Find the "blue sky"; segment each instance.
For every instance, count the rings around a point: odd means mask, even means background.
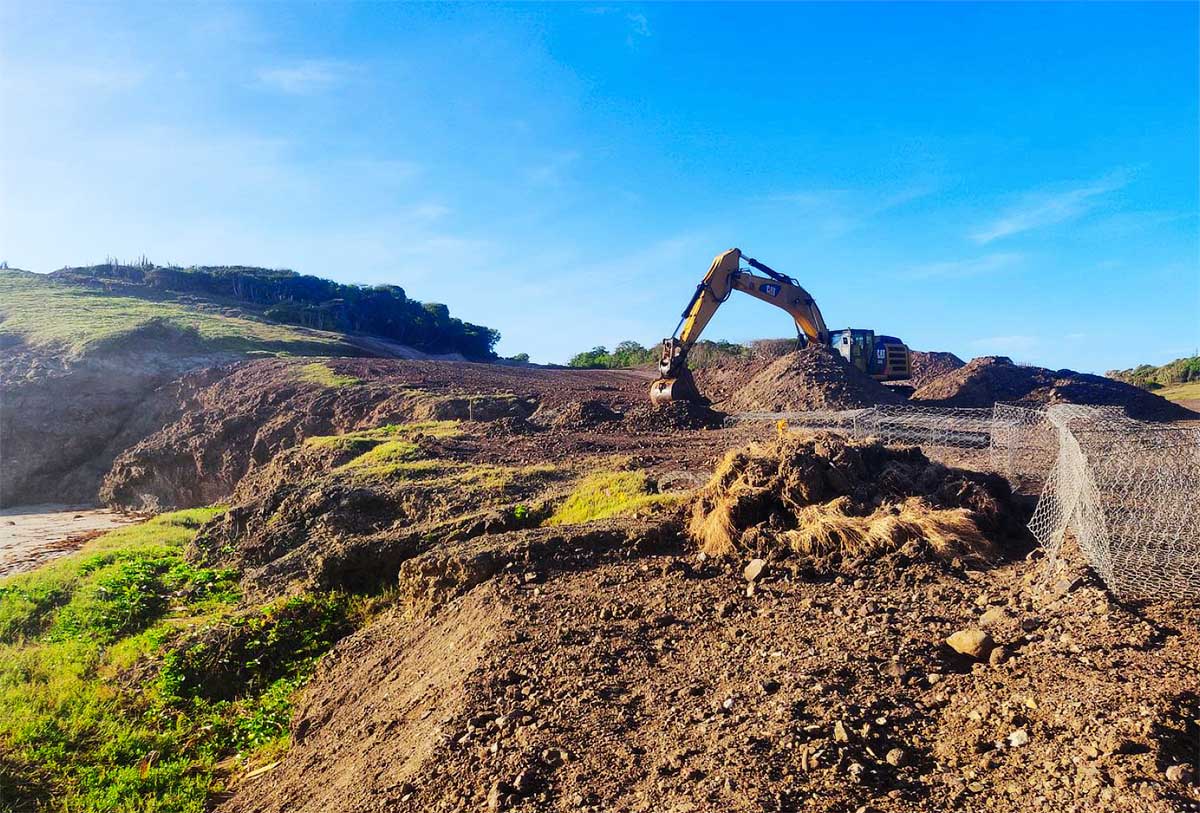
[[[1043,365],[1096,371],[1176,358],[1200,347],[1197,4],[658,5],[84,4],[0,3],[0,182],[0,259],[35,271],[146,253],[156,263],[260,263],[352,282],[401,284],[413,297],[448,303],[455,314],[502,330],[501,353],[529,352],[536,361],[562,361],[578,350],[631,338],[650,344],[665,336],[714,254],[733,246],[797,278],[814,294],[831,326],[869,327],[904,338],[914,348],[1004,354]],[[749,299],[729,301],[706,335],[735,340],[791,334],[787,315]]]

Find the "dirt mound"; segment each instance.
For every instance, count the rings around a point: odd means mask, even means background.
[[[560,407],[543,410],[531,417],[534,423],[542,423],[553,430],[564,431],[574,431],[595,428],[604,424],[615,422],[621,420],[621,414],[612,409],[609,405],[599,400],[590,399],[579,401],[574,401]]]
[[[852,409],[884,404],[902,403],[904,399],[886,388],[848,363],[832,349],[817,345],[811,346],[783,356],[755,375],[731,396],[723,406],[731,411],[799,411]]]
[[[648,432],[720,428],[723,424],[724,414],[716,411],[706,405],[685,401],[675,401],[662,405],[646,404],[631,408],[625,413],[623,427],[628,431]]]
[[[1053,371],[1048,369],[1014,364],[1008,357],[988,356],[976,358],[961,368],[934,379],[914,392],[912,399],[928,405],[962,407],[989,407],[998,402],[1019,402],[1049,404],[1060,403],[1123,407],[1130,417],[1145,420],[1173,420],[1195,418],[1195,413],[1149,392],[1113,379],[1066,370]]]
[[[910,351],[911,373],[910,379],[913,387],[920,387],[936,378],[965,366],[965,362],[955,354],[949,352],[931,351]]]
[[[749,551],[763,556],[785,551],[797,552],[825,565],[888,553],[910,543],[944,558],[992,559],[999,550],[992,540],[1013,532],[1021,522],[1007,482],[996,476],[951,469],[930,461],[919,449],[886,447],[876,442],[856,442],[831,433],[786,435],[769,444],[731,452],[693,504],[687,532],[709,556]]]

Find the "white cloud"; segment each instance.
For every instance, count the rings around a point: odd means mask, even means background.
[[[1098,181],[1078,187],[1053,191],[1041,190],[1027,193],[1019,204],[1010,209],[998,218],[976,230],[970,236],[975,242],[983,244],[1031,230],[1070,221],[1083,216],[1100,206],[1107,195],[1124,187],[1130,181],[1126,172],[1116,172]]]
[[[257,74],[258,85],[291,95],[305,95],[322,92],[345,81],[352,69],[344,63],[326,60],[306,60],[292,64],[260,69]]]
[[[630,39],[635,36],[647,38],[652,36],[649,26],[647,17],[641,13],[627,13],[626,18],[630,25]]]
[[[915,266],[908,270],[907,276],[912,279],[959,279],[983,276],[1009,270],[1018,266],[1023,259],[1023,255],[1013,252],[999,252],[971,258],[928,263]]]

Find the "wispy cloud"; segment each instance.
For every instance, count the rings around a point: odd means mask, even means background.
[[[551,186],[556,186],[562,183],[568,169],[580,159],[581,155],[577,150],[563,150],[552,155],[542,163],[532,168],[528,174],[529,180],[536,185]]]
[[[921,264],[908,269],[906,276],[911,279],[960,279],[984,276],[1011,270],[1019,266],[1025,257],[1021,254],[1014,252],[998,252],[976,257]]]
[[[643,12],[623,12],[623,18],[627,27],[626,45],[633,48],[639,39],[649,38],[653,35],[647,17]],[[598,16],[607,16],[622,13],[622,9],[610,5],[584,6],[583,13]]]
[[[1128,172],[1118,171],[1097,181],[1071,188],[1048,190],[1044,189],[1025,194],[1020,202],[998,218],[975,230],[969,237],[976,242],[982,244],[1028,231],[1073,220],[1083,216],[1102,205],[1105,197],[1127,185],[1130,179]]]
[[[260,69],[257,74],[258,85],[290,95],[306,95],[322,92],[342,83],[351,72],[350,66],[341,62],[326,60],[306,60],[300,62]]]
[[[936,191],[932,185],[913,185],[885,193],[852,189],[832,188],[803,190],[769,195],[764,199],[770,203],[794,206],[805,217],[807,226],[827,237],[837,237],[857,229],[870,219],[929,195]]]

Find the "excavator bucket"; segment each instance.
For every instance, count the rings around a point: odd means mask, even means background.
[[[700,394],[690,371],[685,366],[682,371],[674,377],[657,379],[650,385],[650,400],[656,405],[660,405],[675,401],[687,401],[703,403],[705,399]]]

